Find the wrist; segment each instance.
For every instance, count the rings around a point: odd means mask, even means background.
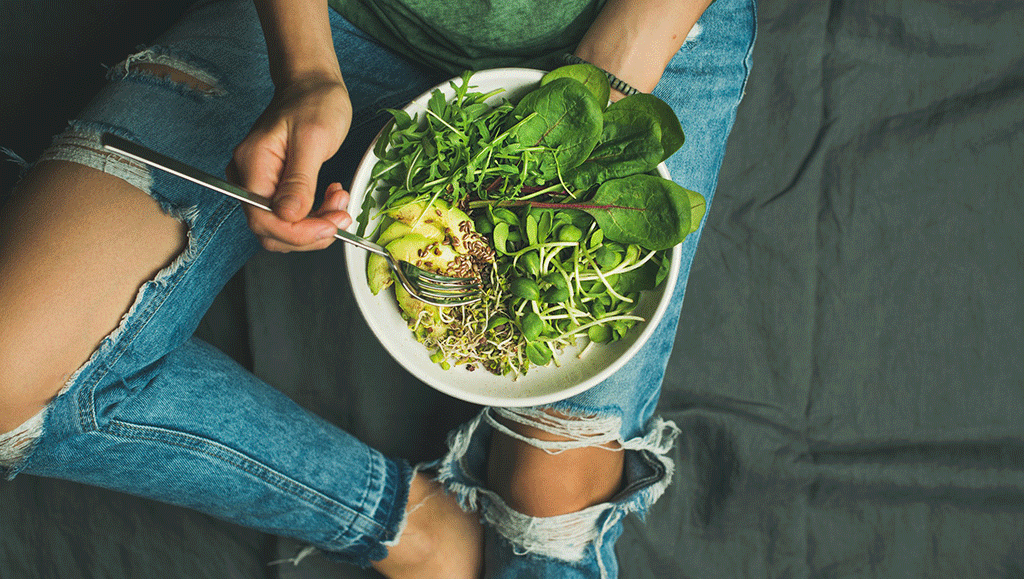
[[[609,75],[609,80],[617,79],[640,92],[651,93],[659,81],[665,65],[652,62],[651,55],[637,50],[634,45],[625,42],[620,45],[613,45],[605,44],[597,46],[587,43],[582,43],[577,48],[573,56],[600,68]]]
[[[283,72],[278,76],[274,78],[274,86],[279,90],[291,87],[301,88],[307,90],[334,87],[346,88],[339,70],[333,69],[321,69],[307,68],[305,69],[293,69]]]
[[[293,49],[283,53],[280,57],[271,60],[271,78],[276,86],[286,86],[296,84],[313,85],[320,84],[339,83],[343,82],[339,64],[333,51],[328,54],[319,54],[314,51],[305,51]]]
[[[341,82],[340,66],[333,45],[327,9],[323,2],[311,0],[296,2],[292,0],[255,0],[267,45],[270,74],[276,87],[313,80]]]

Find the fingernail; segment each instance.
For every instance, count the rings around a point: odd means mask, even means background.
[[[276,209],[279,211],[295,211],[298,207],[298,200],[292,196],[286,196],[275,199],[275,203]]]

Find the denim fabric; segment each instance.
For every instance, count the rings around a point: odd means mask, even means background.
[[[217,292],[259,247],[238,204],[178,178],[129,164],[97,149],[100,132],[114,132],[215,174],[222,174],[233,149],[272,97],[264,40],[249,0],[205,0],[196,4],[170,32],[110,71],[110,82],[43,158],[72,160],[121,176],[146,191],[189,227],[188,245],[181,256],[142,287],[130,312],[45,411],[41,433],[29,454],[10,470],[73,480],[199,509],[215,516],[312,544],[337,558],[361,565],[382,557],[401,529],[412,469],[406,462],[388,458],[295,404],[221,354],[190,337]],[[580,433],[576,446],[614,440],[626,451],[627,484],[614,501],[564,518],[531,519],[511,510],[481,485],[487,442],[501,415],[514,420],[550,420],[542,409],[488,409],[452,435],[449,455],[431,465],[465,505],[480,509],[488,525],[488,577],[615,577],[614,541],[621,532],[621,518],[630,511],[642,515],[671,480],[672,464],[665,456],[678,430],[653,416],[699,232],[686,240],[683,265],[670,310],[651,342],[618,374],[587,392],[547,408],[589,420],[551,424],[552,428]],[[711,200],[726,141],[748,72],[754,25],[753,0],[717,0],[701,19],[700,30],[674,58],[655,93],[671,105],[682,121],[688,142],[667,164],[676,181]],[[354,107],[353,126],[339,154],[325,168],[344,183],[388,114],[382,109],[398,107],[447,76],[408,62],[379,46],[332,12],[335,45]],[[206,85],[200,90],[156,77],[133,67],[146,61],[179,68]]]

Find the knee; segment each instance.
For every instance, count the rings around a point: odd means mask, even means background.
[[[58,138],[43,160],[24,177],[0,212],[0,363],[0,432],[16,427],[43,408],[118,326],[135,299],[140,287],[182,252],[187,239],[185,224],[163,213],[157,201],[140,189],[149,186],[149,172],[133,173],[132,164],[110,160],[100,149],[98,131],[73,128]],[[74,207],[73,216],[61,209]],[[74,162],[61,158],[72,154]],[[116,171],[122,178],[106,171]]]
[[[496,430],[491,440],[487,474],[489,486],[514,510],[533,517],[548,517],[572,513],[609,500],[620,490],[623,478],[624,456],[618,443],[603,436],[595,436],[592,445],[572,447],[554,452],[545,449],[542,443],[575,442],[580,439],[547,429],[541,423],[531,424],[499,418],[498,422],[524,439]],[[553,415],[559,420],[573,420],[561,415]]]

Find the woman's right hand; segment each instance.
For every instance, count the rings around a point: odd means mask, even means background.
[[[335,229],[346,227],[352,221],[347,211],[348,195],[337,182],[327,186],[325,202],[316,211],[312,211],[320,166],[337,152],[351,125],[352,107],[334,48],[328,7],[323,0],[254,0],[267,45],[269,72],[276,89],[270,104],[235,151],[229,173],[240,185],[271,200],[273,213],[253,208],[246,208],[250,226],[266,249],[281,251],[320,249],[330,244]]]
[[[277,251],[311,250],[324,248],[332,242],[335,228],[346,228],[352,219],[346,211],[348,195],[337,182],[327,186],[324,202],[316,211],[312,210],[320,166],[337,152],[351,124],[352,109],[347,90],[340,79],[315,77],[279,86],[270,104],[256,122],[248,135],[236,148],[229,173],[242,187],[271,200],[273,213],[255,208],[246,207],[250,227],[266,249]]]

